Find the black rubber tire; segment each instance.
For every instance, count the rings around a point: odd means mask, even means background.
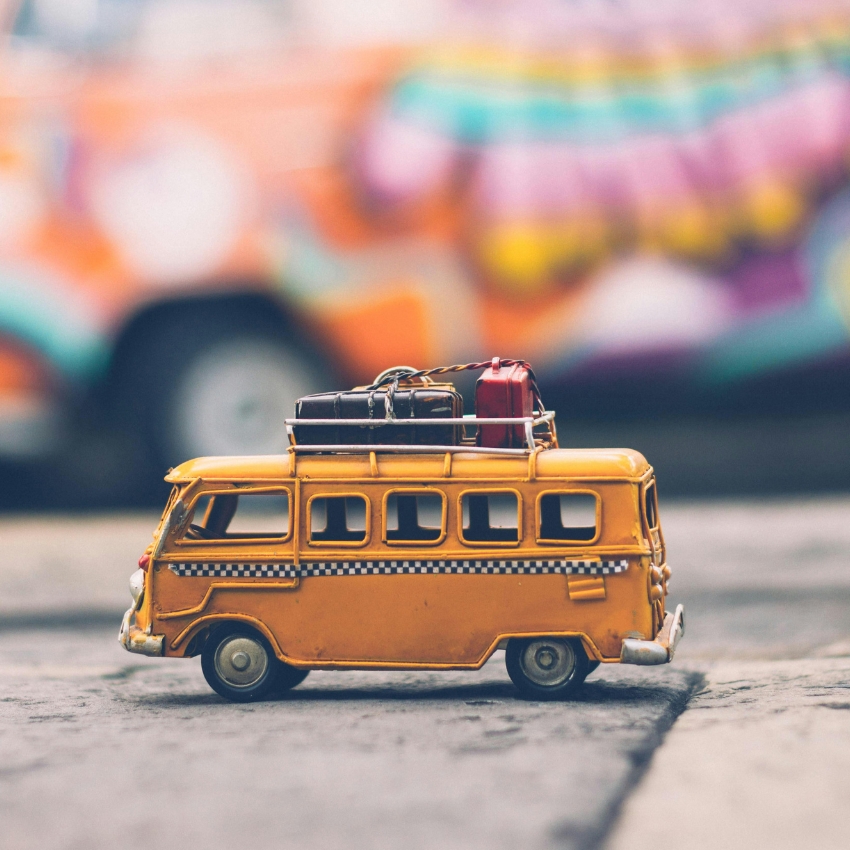
[[[542,636],[534,638],[510,639],[506,652],[506,668],[511,679],[523,697],[536,700],[555,700],[568,698],[579,689],[588,673],[589,661],[580,641],[576,639],[559,638]],[[533,675],[526,669],[527,655],[535,645],[540,645],[536,653],[545,653],[549,656],[566,659],[563,674],[555,677],[550,684],[542,681],[542,675],[548,672],[540,668],[541,676],[536,682]]]
[[[281,662],[277,659],[265,637],[249,627],[238,625],[222,627],[212,633],[205,643],[201,658],[204,677],[212,689],[221,696],[234,702],[252,702],[261,700],[273,694],[278,686]],[[257,659],[262,657],[264,662],[263,667],[255,680],[240,684],[228,680],[222,671],[224,664],[221,659],[220,650],[225,651],[229,643],[241,638],[254,644]]]
[[[275,686],[275,693],[283,693],[288,691],[295,687],[305,680],[311,670],[294,667],[284,662],[277,660],[278,667],[277,680]]]
[[[264,314],[255,310],[194,307],[188,307],[181,313],[171,313],[128,344],[111,377],[113,402],[124,428],[138,433],[154,468],[163,470],[196,456],[228,454],[263,454],[279,452],[286,445],[284,418],[293,415],[296,397],[326,388],[331,371],[324,358],[296,329],[288,328],[269,310]],[[225,450],[209,445],[203,434],[190,433],[193,412],[208,423],[208,434],[228,434],[227,422],[236,428],[239,420],[232,417],[242,409],[226,386],[218,386],[223,376],[243,373],[248,377],[237,384],[248,394],[244,400],[258,402],[253,415],[248,404],[241,443],[238,439]],[[196,405],[197,400],[186,391],[202,391],[201,398],[215,401],[215,416]],[[281,431],[268,432],[270,441],[260,437],[273,422]],[[279,382],[291,381],[290,392]],[[242,364],[234,374],[234,364]]]
[[[173,371],[169,385],[160,391],[161,406],[152,408],[160,414],[151,424],[158,429],[153,438],[162,456],[176,463],[199,455],[264,454],[284,451],[286,444],[284,418],[294,415],[296,398],[321,388],[322,382],[318,376],[304,379],[311,371],[309,360],[305,354],[286,344],[282,339],[256,332],[242,332],[241,334],[225,333],[217,337],[197,341],[193,350],[187,353],[181,367]],[[224,446],[209,445],[209,438],[224,433],[226,421],[236,424],[223,410],[233,407],[231,393],[222,390],[220,398],[221,420],[204,416],[208,428],[207,439],[190,431],[191,412],[199,409],[187,403],[187,388],[195,382],[189,377],[198,364],[217,360],[226,372],[230,358],[252,350],[252,370],[243,365],[246,380],[241,382],[253,404],[262,398],[267,412],[260,417],[265,430],[273,423],[279,423],[279,432],[271,443],[262,438],[257,445],[249,441],[226,440]],[[284,403],[284,396],[264,385],[260,378],[268,369],[277,370],[275,377],[289,376],[292,381],[288,403]],[[207,397],[214,382],[209,376],[206,381]]]
[[[595,671],[599,667],[601,663],[598,659],[588,660],[588,668],[586,673],[585,678]]]

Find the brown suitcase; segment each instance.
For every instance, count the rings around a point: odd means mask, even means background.
[[[294,429],[295,443],[305,445],[459,445],[462,434],[462,425],[405,425],[361,426],[339,425],[301,426],[295,424]],[[385,419],[388,387],[376,389],[357,388],[349,391],[317,394],[303,397],[296,404],[296,419],[366,419],[379,421]],[[451,383],[427,383],[420,385],[399,387],[392,395],[392,408],[396,419],[403,420],[450,418],[463,418],[463,399]]]

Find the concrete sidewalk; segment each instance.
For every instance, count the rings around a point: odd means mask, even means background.
[[[608,846],[609,850],[655,850],[675,839],[675,845],[690,850],[733,850],[747,848],[845,850],[850,844],[850,657],[846,647],[844,657],[782,661],[725,662],[709,667],[705,689],[694,697],[655,755],[650,770],[636,791],[629,797]]]
[[[63,622],[76,622],[87,619],[105,621],[120,616],[129,604],[128,578],[137,567],[138,559],[150,541],[159,519],[158,513],[142,512],[134,514],[20,516],[8,515],[0,518],[0,629],[23,625],[53,625]]]
[[[627,800],[606,845],[609,850],[652,850],[673,843],[688,850],[816,847],[825,850],[850,847],[850,579],[850,498],[677,505],[661,513],[674,574],[671,595],[686,602],[689,628],[675,662],[704,673],[705,681],[656,752],[642,781]]]

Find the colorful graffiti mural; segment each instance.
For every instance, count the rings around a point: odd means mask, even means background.
[[[4,421],[27,433],[28,412],[49,410],[102,379],[138,317],[170,304],[177,311],[249,294],[300,324],[299,348],[278,339],[279,369],[310,371],[319,353],[352,380],[366,380],[390,362],[430,363],[478,358],[482,351],[521,352],[552,382],[614,362],[621,371],[646,354],[685,364],[694,382],[724,383],[850,352],[850,158],[850,3],[831,0],[665,2],[533,0],[389,0],[364,7],[339,0],[96,0],[84,3],[24,0],[7,4],[8,35],[0,50],[0,450],[18,451]],[[192,412],[171,410],[157,427],[188,433]],[[182,358],[214,363],[207,352],[182,350]],[[229,313],[213,320],[226,351],[225,327]],[[180,451],[203,451],[187,437]],[[168,346],[151,330],[149,345]],[[271,428],[270,449],[282,438]]]
[[[717,378],[750,372],[847,344],[832,302],[837,285],[823,286],[822,252],[839,252],[843,241],[833,225],[828,245],[820,217],[835,215],[823,202],[845,183],[850,145],[850,51],[847,4],[759,3],[742,8],[723,2],[706,4],[698,10],[682,5],[522,3],[470,3],[464,37],[421,58],[391,89],[366,133],[356,162],[364,184],[379,202],[392,208],[413,205],[457,187],[466,213],[460,238],[484,285],[514,298],[546,297],[559,286],[584,288],[570,334],[554,343],[566,364],[593,353],[678,343],[704,347],[706,369]],[[625,339],[619,317],[639,317],[644,339]],[[634,257],[655,257],[650,271]]]

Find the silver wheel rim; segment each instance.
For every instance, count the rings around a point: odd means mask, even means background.
[[[214,455],[273,454],[285,451],[288,441],[284,419],[293,416],[295,400],[316,390],[320,383],[316,372],[306,360],[278,345],[262,340],[242,339],[217,346],[196,358],[185,373],[175,395],[173,448],[177,459]]]
[[[563,684],[569,680],[576,666],[576,654],[571,645],[564,641],[549,639],[536,639],[527,644],[523,649],[520,655],[520,666],[527,679],[533,683],[542,687],[555,687]]]
[[[217,648],[214,657],[214,665],[216,673],[221,680],[232,688],[247,688],[253,686],[262,679],[268,670],[269,660],[266,650],[256,639],[243,635],[236,635],[222,641]]]

